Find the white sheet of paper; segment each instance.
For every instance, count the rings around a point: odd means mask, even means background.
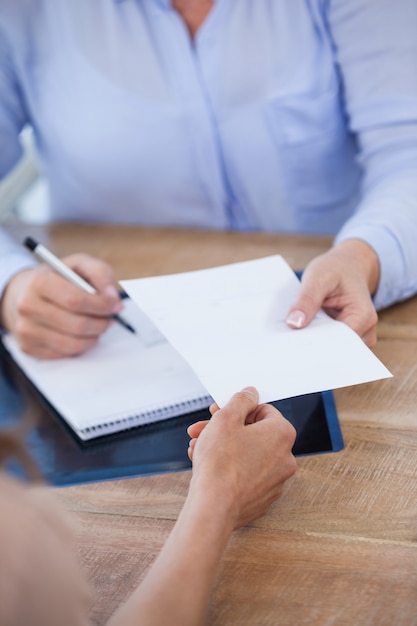
[[[255,260],[186,273],[122,281],[123,288],[153,321],[176,349],[189,363],[207,390],[220,406],[224,405],[235,392],[248,385],[258,388],[261,403],[304,394],[358,384],[393,376],[353,330],[320,312],[307,328],[300,330],[289,329],[285,321],[289,309],[295,300],[300,288],[300,282],[282,256],[272,256]]]

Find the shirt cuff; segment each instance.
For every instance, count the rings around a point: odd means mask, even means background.
[[[0,233],[0,244],[2,251],[0,257],[0,298],[2,297],[5,289],[11,278],[20,271],[37,266],[36,260],[23,249],[22,250],[15,244],[9,240]]]

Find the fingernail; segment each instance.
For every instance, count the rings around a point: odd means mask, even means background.
[[[124,309],[124,305],[122,301],[120,299],[119,294],[116,288],[112,285],[108,285],[104,288],[103,293],[106,295],[114,299],[116,299],[116,302],[112,308],[112,314],[116,314],[120,312]]]
[[[119,295],[117,289],[112,285],[107,285],[102,292],[109,296],[115,298],[119,299]]]
[[[286,323],[290,326],[296,328],[301,328],[304,324],[306,320],[306,316],[305,313],[299,310],[293,310],[288,316],[286,320]]]

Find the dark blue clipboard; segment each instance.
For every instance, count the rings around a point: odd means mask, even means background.
[[[210,417],[207,409],[153,424],[132,429],[83,443],[19,369],[0,342],[0,428],[15,428],[29,417],[31,423],[25,437],[25,444],[44,478],[53,485],[63,486],[185,470],[191,467],[187,452],[189,438],[185,430],[190,423]],[[335,452],[343,449],[344,444],[332,391],[326,391],[272,402],[296,428],[297,436],[293,451],[298,456]],[[7,469],[24,478],[23,468],[12,462]]]

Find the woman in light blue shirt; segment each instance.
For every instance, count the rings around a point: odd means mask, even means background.
[[[0,7],[0,177],[6,174],[21,156],[19,133],[26,123],[33,125],[40,162],[50,187],[50,220],[77,220],[276,232],[327,233],[335,235],[335,245],[305,269],[300,297],[290,312],[288,322],[296,328],[306,325],[321,306],[354,328],[370,346],[376,342],[376,310],[415,294],[417,285],[417,0],[200,0],[3,0]],[[41,277],[26,254],[2,234],[0,267],[1,319],[3,326],[16,334],[25,350],[42,357],[74,354],[89,348],[108,325],[108,315],[120,309],[109,268],[96,259],[78,260],[77,269],[93,282],[101,294],[83,296],[75,309],[70,286],[60,290],[58,276]]]

